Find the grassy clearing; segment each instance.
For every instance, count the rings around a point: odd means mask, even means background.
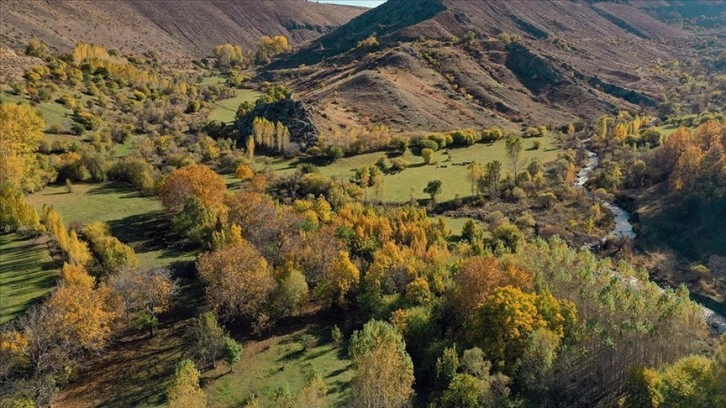
[[[52,205],[64,217],[64,221],[70,225],[78,223],[85,224],[98,220],[108,222],[112,233],[122,241],[132,246],[137,253],[141,267],[163,266],[181,262],[192,261],[197,253],[193,251],[185,251],[168,242],[164,242],[163,237],[167,235],[165,216],[161,204],[157,199],[142,196],[130,186],[116,183],[104,183],[100,184],[75,184],[72,193],[67,192],[65,186],[50,186],[39,192],[28,196],[28,201],[40,211],[44,204]]]
[[[39,301],[55,287],[58,270],[58,265],[50,258],[44,239],[27,238],[16,234],[0,234],[0,323],[4,323],[20,314],[31,305]]]
[[[294,395],[305,386],[305,371],[313,368],[320,371],[328,387],[328,406],[344,406],[349,394],[348,385],[353,374],[344,349],[335,345],[330,336],[330,326],[311,326],[304,329],[258,342],[245,344],[244,354],[240,361],[234,365],[232,373],[227,367],[220,367],[205,374],[205,387],[211,407],[235,407],[255,394],[260,398],[261,406],[268,407],[274,406],[272,399],[275,388],[279,386],[287,388]],[[305,351],[303,344],[304,335],[310,336],[317,344]]]
[[[226,79],[225,77],[219,76],[210,76],[202,79],[201,84],[202,85],[217,85],[225,83]]]
[[[213,103],[213,107],[208,117],[209,121],[218,121],[228,123],[233,122],[238,108],[241,103],[246,101],[253,102],[261,96],[261,93],[253,90],[242,89],[238,91],[236,96],[232,98],[220,100]]]
[[[485,163],[495,160],[501,161],[505,168],[503,176],[509,172],[509,162],[506,156],[504,140],[491,145],[479,144],[464,148],[446,149],[436,152],[431,165],[425,165],[422,158],[407,151],[403,158],[411,166],[398,174],[384,176],[383,201],[397,203],[409,201],[412,197],[417,200],[429,198],[423,191],[429,181],[437,179],[442,180],[442,193],[436,199],[442,201],[454,199],[457,195],[464,197],[471,194],[471,187],[467,177],[467,166],[461,163],[474,161]],[[336,176],[353,176],[356,169],[366,165],[373,165],[384,153],[378,152],[343,158],[330,165],[320,167],[321,174],[331,177]],[[537,159],[544,163],[555,160],[560,151],[552,137],[538,138],[542,145],[539,150],[524,150],[522,162],[526,164],[533,159]],[[271,166],[272,170],[282,174],[293,172],[296,162],[276,161]],[[532,139],[526,139],[524,145],[529,148]],[[371,188],[367,197],[372,198],[375,192]]]

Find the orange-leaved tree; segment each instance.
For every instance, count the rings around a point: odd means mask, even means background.
[[[226,190],[226,185],[223,178],[217,174],[207,166],[197,164],[178,169],[171,173],[164,181],[159,190],[159,195],[163,205],[169,211],[176,212],[182,209],[187,200],[193,197],[198,198],[206,207],[217,207],[222,203]]]

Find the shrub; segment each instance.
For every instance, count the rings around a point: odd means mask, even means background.
[[[395,158],[393,161],[392,159],[390,171],[393,172],[400,172],[406,169],[409,165],[409,163],[405,160],[401,158]]]
[[[537,199],[539,204],[544,207],[547,208],[552,208],[557,201],[558,203],[558,200],[554,193],[550,192],[546,192],[540,194]]]
[[[482,136],[477,132],[473,129],[460,129],[462,130],[457,130],[450,133],[453,141],[453,145],[458,146],[468,146],[472,145],[481,140]]]
[[[433,140],[427,139],[422,139],[417,142],[418,147],[423,150],[424,149],[429,149],[433,151],[438,151],[440,146],[438,142]]]
[[[484,129],[482,132],[482,142],[494,142],[503,138],[503,133],[501,129],[497,128],[493,128],[491,129]]]
[[[541,146],[541,142],[542,141],[536,140],[532,142],[532,150],[539,150]]]
[[[428,136],[428,140],[430,140],[436,142],[438,146],[438,148],[443,148],[445,147],[453,141],[452,137],[447,134],[437,133]]]
[[[375,47],[379,45],[379,43],[375,34],[372,34],[364,40],[358,42],[355,48],[355,49],[368,48]]]
[[[434,150],[433,150],[429,148],[425,148],[421,150],[421,155],[423,159],[425,164],[430,164],[434,153]]]
[[[390,144],[390,148],[396,152],[402,154],[404,154],[408,148],[409,147],[409,143],[407,139],[400,137],[396,137],[391,140]]]

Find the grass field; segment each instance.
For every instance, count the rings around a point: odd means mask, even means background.
[[[168,265],[173,263],[193,260],[196,254],[173,247],[166,247],[158,242],[166,235],[164,215],[161,203],[155,198],[141,196],[130,186],[122,184],[105,183],[101,184],[74,184],[72,193],[67,193],[65,186],[50,186],[37,193],[28,196],[28,201],[40,211],[44,204],[52,205],[63,217],[66,224],[80,223],[85,224],[98,220],[108,222],[112,233],[122,241],[134,247],[139,259],[140,266],[145,267]]]
[[[430,198],[423,191],[429,181],[437,179],[442,180],[442,192],[436,200],[443,201],[454,199],[457,194],[463,197],[471,195],[471,187],[467,177],[467,166],[460,163],[475,161],[483,164],[495,160],[501,161],[504,167],[503,176],[509,172],[509,162],[506,156],[504,140],[491,145],[479,144],[464,148],[446,149],[436,152],[431,165],[424,165],[422,157],[413,155],[409,150],[403,157],[411,166],[398,174],[384,176],[383,201],[398,203],[409,201],[413,195],[415,200]],[[329,165],[320,167],[321,174],[328,176],[353,176],[356,169],[366,165],[373,165],[384,153],[378,152],[343,158]],[[522,160],[525,165],[535,158],[544,163],[555,160],[560,151],[552,137],[537,138],[543,144],[538,150],[524,150]],[[295,162],[275,161],[271,166],[273,170],[282,174],[294,171]],[[529,138],[525,143],[525,149],[532,145]],[[371,188],[367,197],[372,198],[375,192]]]
[[[234,371],[230,373],[228,367],[220,367],[205,374],[205,387],[211,407],[238,407],[241,402],[249,399],[253,394],[258,396],[263,407],[274,407],[272,397],[276,387],[286,387],[293,396],[305,386],[305,371],[312,369],[319,370],[328,387],[327,406],[343,406],[349,394],[348,385],[353,373],[343,347],[338,347],[330,338],[330,326],[310,326],[310,327],[260,342],[246,344],[243,356],[239,362],[234,365]],[[303,335],[311,336],[317,344],[305,351],[303,344]]]
[[[237,91],[237,95],[232,98],[220,100],[213,103],[213,107],[208,117],[209,120],[219,121],[227,123],[233,122],[238,108],[241,103],[246,101],[253,102],[261,95],[258,91],[242,89]]]
[[[4,323],[22,313],[26,308],[40,300],[55,287],[58,270],[58,265],[50,258],[44,239],[26,238],[16,234],[0,234],[0,323]]]

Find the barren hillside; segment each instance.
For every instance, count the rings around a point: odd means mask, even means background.
[[[297,53],[273,65],[269,72],[271,76],[288,80],[302,99],[311,104],[323,129],[331,129],[338,123],[348,126],[363,126],[370,120],[382,121],[396,128],[419,130],[443,130],[455,127],[496,125],[514,128],[524,125],[549,124],[556,125],[624,108],[635,110],[656,106],[662,94],[675,80],[662,75],[658,64],[683,55],[690,34],[671,26],[628,4],[594,3],[578,1],[390,0],[385,4],[358,17],[333,32],[314,41]],[[356,48],[356,44],[374,34],[380,45]]]
[[[342,6],[314,3],[303,0],[227,0],[197,1],[93,0],[3,0],[0,4],[0,44],[21,50],[30,38],[36,38],[61,51],[68,51],[78,41],[98,43],[107,47],[142,53],[152,51],[162,58],[209,55],[216,44],[231,42],[252,48],[261,35],[285,35],[295,45],[318,37],[345,23],[366,10],[358,7]]]

